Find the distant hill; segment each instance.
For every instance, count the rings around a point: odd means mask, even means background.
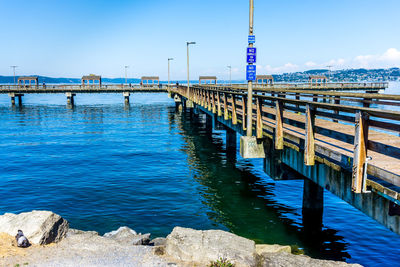
[[[330,71],[327,69],[322,69],[308,70],[303,72],[299,72],[278,74],[273,74],[274,78],[276,82],[307,82],[310,75],[326,75],[331,81],[344,82],[373,81],[400,81],[400,68],[376,69],[367,69],[361,68],[359,69],[351,69]],[[39,83],[54,84],[60,83],[63,84],[77,84],[81,83],[81,78],[58,78],[39,76]],[[102,78],[103,83],[121,84],[125,83],[125,78]],[[0,84],[12,84],[14,81],[14,76],[0,76]],[[136,78],[130,78],[126,81],[129,83],[136,84],[140,82],[140,79]],[[257,73],[260,74],[267,74],[265,73]],[[175,80],[170,82],[175,83]],[[185,81],[178,81],[181,83]]]

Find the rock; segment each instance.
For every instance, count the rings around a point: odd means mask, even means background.
[[[344,262],[340,262],[334,261],[313,259],[307,256],[301,255],[295,255],[283,252],[284,253],[262,253],[259,266],[262,267],[301,267],[305,266],[310,267],[339,267],[362,266],[357,264],[348,264]]]
[[[260,244],[261,245],[256,245],[256,252],[259,256],[260,255],[263,253],[277,253],[282,252],[291,253],[291,247],[289,246],[283,246],[275,244],[274,245]]]
[[[138,234],[133,230],[128,227],[124,226],[125,227],[120,227],[118,230],[114,231],[104,234],[104,237],[107,238],[112,239],[120,243],[121,244],[144,245],[148,245],[150,241],[150,234]]]
[[[128,243],[133,237],[137,235],[137,233],[133,230],[128,227],[124,226],[125,227],[120,227],[118,230],[107,233],[106,233],[103,235],[104,237],[114,239],[114,240]]]
[[[241,237],[225,231],[217,230],[200,231],[187,228],[175,227],[170,235],[167,236],[166,241],[166,254],[178,260],[199,263],[208,266],[211,261],[215,261],[221,258],[225,258],[239,267],[244,266],[256,266],[255,244],[254,241]]]
[[[166,238],[156,238],[152,240],[151,240],[149,244],[151,246],[165,246],[166,244]]]
[[[131,240],[132,245],[149,245],[150,239],[150,235],[152,234],[148,233],[146,234],[140,234],[134,237],[132,241]]]
[[[18,230],[22,230],[31,243],[42,245],[60,241],[66,234],[69,228],[68,222],[60,216],[49,211],[33,211],[31,212],[21,213],[17,215],[9,213],[0,216],[0,232],[6,233],[10,235],[15,236]]]

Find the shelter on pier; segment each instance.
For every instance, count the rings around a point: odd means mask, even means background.
[[[322,85],[327,83],[327,77],[324,75],[310,75],[309,77],[309,81],[311,85]]]
[[[93,85],[95,85],[97,81],[99,85],[101,88],[102,80],[101,76],[92,74],[81,77],[83,78],[82,79],[82,84],[83,86],[87,85],[91,85],[91,81]]]
[[[160,84],[159,77],[157,76],[142,76],[141,79],[141,85],[144,86],[153,86],[158,85]]]
[[[217,77],[215,76],[200,76],[199,79],[199,84],[203,84],[202,83],[204,80],[204,84],[217,84]]]
[[[256,83],[260,85],[269,85],[267,84],[272,85],[274,83],[274,79],[272,75],[256,75]]]
[[[26,87],[31,87],[32,85],[36,87],[38,87],[38,77],[36,76],[22,76],[18,78],[18,85]]]

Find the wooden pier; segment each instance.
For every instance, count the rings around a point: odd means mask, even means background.
[[[332,192],[400,235],[400,136],[400,95],[391,95],[372,93],[365,89],[366,93],[342,92],[323,90],[317,90],[313,87],[306,90],[295,89],[282,86],[282,90],[276,86],[255,86],[253,99],[253,135],[265,145],[265,158],[270,154],[320,186]],[[244,135],[248,126],[245,121],[247,92],[243,86],[192,85],[188,91],[186,85],[171,89],[171,93],[179,97],[179,101],[186,102],[187,107],[194,107],[231,131]],[[304,195],[313,198],[303,202],[310,209],[321,196],[311,196],[306,186]],[[382,89],[380,84],[375,90]],[[314,188],[313,191],[324,192]]]

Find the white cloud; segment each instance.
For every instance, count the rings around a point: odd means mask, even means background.
[[[317,63],[310,61],[309,61],[305,63],[305,67],[306,66],[311,68],[317,66]]]

